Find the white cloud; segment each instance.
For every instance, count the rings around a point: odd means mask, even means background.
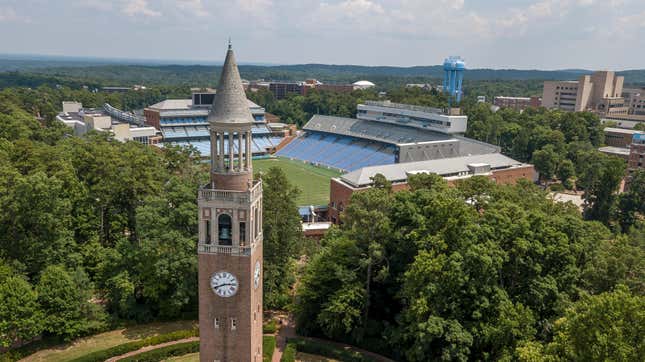
[[[126,2],[121,10],[125,15],[133,17],[134,16],[157,17],[162,15],[160,11],[152,10],[149,6],[147,0],[131,0]]]
[[[5,22],[21,22],[25,23],[30,22],[30,19],[17,13],[13,8],[6,6],[8,7],[0,7],[0,23]]]
[[[201,0],[177,0],[177,7],[192,14],[198,17],[203,17],[208,16],[211,14],[203,8],[204,6]]]

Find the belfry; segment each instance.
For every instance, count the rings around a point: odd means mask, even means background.
[[[253,121],[230,42],[208,121],[210,126],[211,158],[210,183],[198,189],[199,229],[198,252],[200,355],[200,361],[217,362],[262,361],[262,182],[253,180],[251,142],[251,131]]]

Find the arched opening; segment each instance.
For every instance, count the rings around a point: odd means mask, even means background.
[[[219,240],[219,245],[232,245],[232,223],[231,218],[228,214],[223,214],[218,217],[218,228],[219,232],[218,236]]]

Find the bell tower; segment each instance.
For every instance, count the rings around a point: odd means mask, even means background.
[[[252,169],[251,132],[253,120],[242,84],[230,41],[214,101],[208,119],[210,126],[211,160],[210,183],[198,189],[199,227],[198,256],[200,352],[200,362],[235,362],[262,361],[262,184],[260,180],[254,182]]]

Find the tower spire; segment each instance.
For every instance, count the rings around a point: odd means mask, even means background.
[[[212,126],[216,124],[230,123],[241,124],[253,124],[253,119],[249,109],[248,103],[241,79],[230,39],[229,44],[221,75],[214,100],[212,109],[208,116],[208,120]]]

